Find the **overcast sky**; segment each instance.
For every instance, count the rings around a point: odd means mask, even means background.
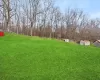
[[[62,11],[66,11],[64,10],[69,7],[72,8],[77,8],[81,9],[86,13],[90,14],[91,18],[94,18],[99,17],[100,19],[100,0],[56,0],[56,2],[55,2],[57,6],[59,6]]]

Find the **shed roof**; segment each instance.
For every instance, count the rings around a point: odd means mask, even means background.
[[[96,41],[100,43],[100,40],[98,40]]]

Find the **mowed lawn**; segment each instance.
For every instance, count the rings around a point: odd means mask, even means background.
[[[86,46],[82,46],[72,43],[65,43],[62,41],[57,40],[35,37],[31,37],[13,34],[6,34],[6,36],[4,37],[0,37],[0,80],[100,80],[100,48],[92,47],[93,46],[88,47]]]

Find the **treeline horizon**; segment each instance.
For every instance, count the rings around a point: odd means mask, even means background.
[[[10,32],[14,32],[18,34],[22,34],[32,36],[38,36],[42,37],[53,38],[64,39],[64,38],[73,40],[77,41],[82,40],[87,40],[94,41],[100,39],[100,19],[98,18],[92,19],[82,10],[78,9],[66,8],[65,12],[61,12],[60,8],[57,6],[55,6],[55,4],[54,0],[0,0],[0,29],[2,29],[4,31]]]

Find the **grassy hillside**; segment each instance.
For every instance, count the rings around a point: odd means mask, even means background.
[[[81,46],[76,44],[66,43],[65,43],[61,41],[47,39],[43,39],[36,37],[32,37],[24,36],[13,34],[6,34],[6,36],[4,37],[0,37],[0,80],[100,80],[100,48],[92,47]]]

